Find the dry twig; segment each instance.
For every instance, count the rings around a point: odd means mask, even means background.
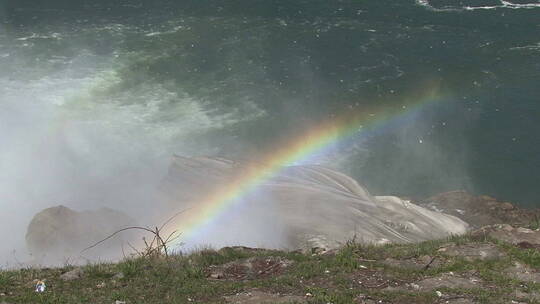
[[[122,232],[129,230],[140,230],[153,234],[152,240],[149,244],[144,236],[142,239],[146,247],[142,252],[138,250],[128,242],[128,245],[140,256],[144,257],[155,256],[159,256],[164,255],[167,259],[169,256],[169,244],[180,237],[181,233],[178,233],[178,230],[175,230],[169,234],[166,238],[162,237],[162,230],[176,217],[187,210],[187,209],[176,213],[168,219],[159,227],[156,226],[152,229],[148,227],[138,226],[134,226],[126,227],[116,231],[110,235],[94,244],[82,250],[81,253],[90,249],[94,248],[112,238]]]

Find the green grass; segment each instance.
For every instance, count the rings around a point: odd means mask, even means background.
[[[269,292],[303,296],[309,293],[313,296],[305,298],[310,303],[353,303],[355,298],[361,295],[374,299],[395,303],[433,303],[439,300],[434,292],[418,292],[403,290],[387,290],[383,288],[367,288],[354,282],[353,277],[374,273],[393,282],[409,283],[451,272],[458,274],[473,273],[485,283],[485,288],[472,287],[468,289],[440,289],[445,294],[468,297],[482,303],[508,303],[513,299],[512,294],[515,290],[540,293],[540,284],[525,283],[505,276],[503,271],[517,261],[538,269],[540,265],[540,253],[535,250],[524,250],[511,245],[490,240],[461,236],[417,244],[373,246],[350,242],[333,255],[316,255],[279,251],[247,251],[228,249],[217,251],[206,248],[190,255],[175,255],[168,258],[130,258],[116,264],[92,264],[83,267],[84,273],[83,278],[71,281],[61,281],[60,275],[75,268],[69,265],[63,268],[43,269],[30,268],[13,271],[0,271],[0,294],[0,302],[15,303],[113,303],[118,300],[134,303],[224,303],[224,296],[257,289]],[[292,266],[281,275],[243,281],[210,280],[206,278],[206,271],[209,265],[218,265],[255,256],[279,256],[295,262]],[[450,244],[464,244],[490,242],[499,246],[508,256],[492,261],[467,261],[459,257],[444,257],[438,251],[440,247]],[[413,269],[387,266],[383,262],[386,258],[401,259],[419,258],[426,255],[438,257],[444,263],[439,267],[425,269]],[[34,279],[47,279],[47,292],[40,294],[34,293]]]

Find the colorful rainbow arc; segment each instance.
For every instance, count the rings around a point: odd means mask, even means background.
[[[441,99],[436,90],[431,90],[426,94],[413,100],[405,100],[400,106],[384,111],[365,111],[361,114],[348,114],[321,123],[316,127],[286,143],[279,145],[280,148],[268,154],[259,161],[262,165],[246,169],[239,176],[199,202],[183,216],[177,220],[174,228],[181,233],[184,240],[192,238],[193,234],[207,226],[220,215],[239,202],[241,198],[255,191],[258,185],[279,173],[283,168],[306,159],[313,155],[338,142],[344,140],[365,130],[377,128],[411,112],[417,111],[426,105]]]

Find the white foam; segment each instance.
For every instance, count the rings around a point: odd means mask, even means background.
[[[437,8],[431,5],[428,0],[415,0],[416,4],[425,7],[431,11],[440,12],[465,11],[485,10],[504,9],[529,9],[540,8],[540,3],[536,3],[518,4],[507,1],[501,0],[498,5],[488,6],[448,6],[440,8]]]
[[[151,32],[144,35],[148,37],[149,37],[161,35],[164,33],[162,32],[156,31],[158,32]]]
[[[33,32],[30,36],[26,36],[18,38],[16,38],[16,40],[21,41],[25,41],[33,39],[61,39],[62,37],[63,36],[59,33],[53,33],[46,35],[34,33]]]
[[[520,46],[510,48],[510,50],[540,50],[540,42],[538,42],[538,43],[530,45]]]

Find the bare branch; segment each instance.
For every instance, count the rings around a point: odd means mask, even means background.
[[[139,256],[146,257],[155,255],[157,256],[164,254],[167,259],[169,256],[169,251],[168,244],[181,236],[181,233],[178,233],[178,230],[175,230],[168,235],[165,239],[162,237],[161,232],[166,225],[170,223],[173,219],[190,208],[176,213],[171,217],[164,222],[159,229],[156,225],[154,229],[148,228],[150,227],[134,226],[126,227],[116,231],[110,235],[94,244],[82,250],[81,254],[85,251],[93,248],[112,238],[118,234],[125,231],[130,230],[140,230],[151,233],[153,236],[152,240],[149,244],[144,236],[142,239],[146,247],[143,252],[138,251],[137,249],[128,242],[128,244]],[[122,251],[125,258],[125,254],[122,246]]]
[[[150,229],[145,227],[135,226],[131,226],[119,230],[113,233],[104,239],[82,250],[81,253],[92,248],[93,248],[106,241],[118,234],[124,231],[135,229],[146,231],[152,233],[154,233],[154,231]]]
[[[176,213],[168,219],[163,223],[159,230],[161,230],[170,222],[179,215],[193,208],[188,208],[186,209],[185,209]]]

